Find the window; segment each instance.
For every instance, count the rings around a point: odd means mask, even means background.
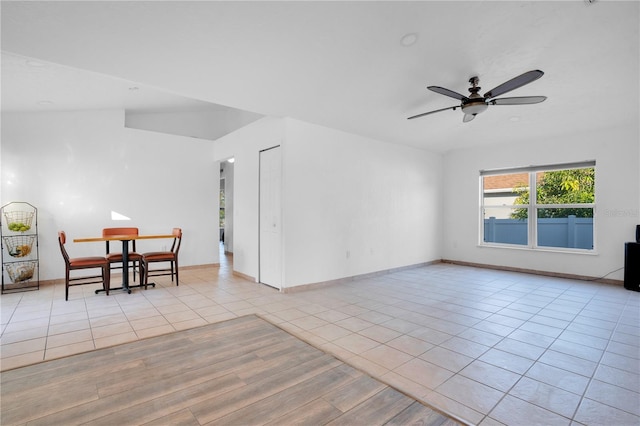
[[[592,251],[594,246],[595,178],[595,161],[548,166],[534,166],[511,169],[481,171],[481,244],[534,248],[550,248],[577,251]]]

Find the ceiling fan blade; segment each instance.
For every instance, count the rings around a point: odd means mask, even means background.
[[[428,86],[427,88],[430,90],[443,95],[451,97],[455,99],[461,100],[465,100],[469,99],[466,96],[445,88],[437,86]]]
[[[542,102],[548,98],[545,96],[528,96],[526,97],[513,97],[494,99],[487,102],[491,105],[515,105],[530,104],[534,104]]]
[[[452,106],[454,107],[449,107],[432,111],[423,113],[413,116],[406,118],[409,120],[421,117],[435,113],[451,109],[456,110],[454,109],[459,108],[459,106]]]
[[[530,83],[538,79],[544,75],[544,72],[537,70],[533,70],[522,74],[498,86],[483,95],[486,98],[493,98],[513,90]]]
[[[463,118],[463,123],[465,123],[471,121],[475,118],[476,114],[465,114]]]

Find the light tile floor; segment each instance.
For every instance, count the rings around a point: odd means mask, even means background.
[[[119,292],[95,295],[92,286],[73,287],[66,303],[63,285],[46,285],[37,291],[1,295],[1,366],[3,370],[81,352],[220,321],[254,312],[305,340],[384,381],[406,393],[474,425],[640,425],[640,294],[617,286],[444,264],[422,267],[318,289],[286,294],[232,275],[228,262],[218,268],[182,269],[180,287],[173,286],[168,277],[158,280],[158,287],[126,294]]]

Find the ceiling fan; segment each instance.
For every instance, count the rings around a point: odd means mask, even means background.
[[[495,98],[532,82],[543,76],[543,71],[537,70],[533,70],[524,73],[498,86],[481,96],[478,92],[482,88],[478,86],[479,80],[478,76],[470,77],[469,82],[473,86],[467,90],[471,93],[468,97],[451,90],[437,86],[427,86],[428,89],[437,93],[454,98],[462,102],[460,105],[453,106],[419,114],[407,118],[412,119],[451,109],[454,110],[460,108],[464,114],[463,122],[468,122],[474,119],[476,115],[483,112],[491,105],[514,105],[533,104],[542,102],[546,100],[546,96],[533,96],[519,97]]]

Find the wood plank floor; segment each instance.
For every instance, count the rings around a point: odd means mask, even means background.
[[[257,316],[251,315],[227,321],[103,349],[7,371],[0,374],[1,396],[1,425],[70,425],[74,424],[117,425],[143,424],[156,425],[284,425],[298,424],[319,425],[455,425],[459,423],[433,410],[304,342]]]

